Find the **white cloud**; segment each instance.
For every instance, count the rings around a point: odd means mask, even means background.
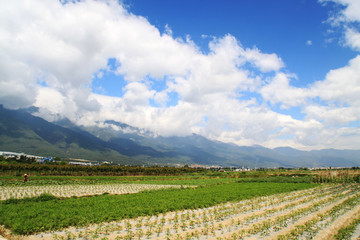
[[[145,84],[137,82],[133,82],[128,84],[125,88],[126,92],[123,97],[123,103],[126,107],[126,111],[133,112],[131,111],[136,111],[137,108],[140,108],[149,107],[149,99],[153,97],[155,93],[155,91],[153,91],[149,90]]]
[[[320,2],[327,2],[331,1],[345,6],[345,7],[338,15],[339,20],[344,21],[360,21],[360,14],[359,16],[360,8],[360,2],[357,0],[320,0]]]
[[[295,87],[291,84],[292,74],[286,73],[285,64],[276,53],[263,53],[259,48],[244,48],[236,38],[229,34],[222,37],[210,37],[208,54],[202,53],[188,35],[184,39],[174,38],[168,24],[163,34],[144,18],[130,13],[114,0],[69,2],[65,4],[50,0],[19,0],[15,1],[0,2],[0,80],[0,103],[12,108],[34,105],[40,107],[40,115],[53,119],[65,116],[79,124],[90,125],[96,122],[111,119],[151,130],[163,135],[186,135],[195,132],[214,139],[246,145],[257,144],[274,147],[284,144],[302,148],[314,148],[343,146],[354,147],[353,140],[360,136],[358,129],[351,131],[344,125],[359,120],[360,57],[351,60],[348,66],[330,71],[325,79],[303,88]],[[108,61],[111,57],[116,60],[116,73],[122,75],[126,82],[123,97],[113,97],[92,93],[90,88],[94,76],[106,71]],[[274,112],[271,105],[278,104],[283,108],[301,107],[306,117],[298,121],[291,116]],[[349,28],[347,33],[348,44],[354,48],[358,46],[358,32]],[[157,80],[166,81],[164,88],[159,90],[152,87]],[[349,19],[356,19],[349,9],[343,13]],[[176,102],[167,107],[173,93],[176,97]]]
[[[290,81],[291,77],[289,74],[282,73],[278,73],[271,79],[270,83],[262,87],[259,92],[262,94],[263,98],[269,102],[274,105],[280,103],[282,108],[287,108],[295,106],[300,106],[304,104],[306,99],[309,95],[309,90],[305,88],[297,88],[290,85]]]
[[[245,60],[250,62],[260,69],[260,70],[264,72],[277,71],[284,67],[284,64],[280,57],[273,53],[274,54],[269,54],[261,53],[260,49],[255,48],[251,49],[247,48],[248,49],[242,49],[242,55],[244,56]]]
[[[39,88],[39,92],[36,98],[36,102],[35,105],[41,108],[43,108],[49,110],[49,111],[54,114],[59,113],[65,112],[63,111],[70,106],[65,106],[65,102],[66,98],[59,92],[55,89],[50,88],[46,87]]]
[[[349,105],[360,106],[360,55],[349,61],[348,66],[330,71],[327,75],[325,81],[319,81],[313,84],[312,89],[312,95],[320,97],[322,99],[334,104],[338,104],[342,105],[346,104]]]
[[[315,101],[307,106],[305,106],[303,110],[307,119],[315,119],[322,122],[324,126],[324,128],[331,129],[334,138],[341,138],[339,135],[340,133],[338,129],[342,129],[341,133],[352,130],[356,133],[356,127],[344,127],[354,122],[360,121],[360,55],[350,61],[348,65],[342,68],[331,70],[326,76],[325,80],[316,82],[312,85],[309,91],[311,97],[320,99],[320,104]],[[349,145],[355,145],[349,141]],[[348,138],[348,133],[344,137]],[[345,140],[338,140],[343,142]]]
[[[311,46],[313,44],[311,40],[307,40],[306,43],[306,45]]]
[[[337,107],[329,106],[313,105],[309,105],[304,108],[304,112],[307,114],[307,118],[314,119],[316,119],[320,121],[323,121],[324,126],[329,127],[334,126],[332,127],[342,126],[355,121],[359,121],[360,117],[360,112],[359,108],[355,107]]]
[[[360,51],[360,34],[358,25],[360,22],[360,1],[356,0],[320,0],[320,2],[334,2],[345,7],[339,12],[336,11],[334,15],[329,18],[329,21],[334,25],[343,27],[345,35],[345,45],[348,46],[357,51]]]
[[[360,51],[360,32],[357,30],[353,28],[347,28],[347,29],[345,33],[346,44],[355,50]]]
[[[176,91],[185,102],[203,102],[205,95],[221,93],[227,95],[232,95],[238,89],[246,90],[252,87],[255,83],[254,79],[249,79],[247,71],[240,68],[239,67],[243,62],[241,58],[241,48],[233,36],[227,35],[225,37],[211,41],[209,45],[211,52],[207,55],[196,54],[192,56],[191,63],[191,67],[188,68],[188,74],[174,78],[174,82],[169,85],[169,90]]]
[[[164,29],[165,34],[169,35],[170,36],[174,35],[173,34],[173,31],[172,30],[168,24],[165,25],[165,31]]]

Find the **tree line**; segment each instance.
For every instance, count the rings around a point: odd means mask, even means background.
[[[109,165],[87,166],[73,165],[37,164],[17,164],[5,163],[0,165],[0,172],[7,173],[15,173],[22,174],[25,172],[35,174],[37,173],[43,175],[82,175],[86,176],[97,175],[121,176],[148,175],[148,176],[155,175],[178,175],[204,172],[209,170],[199,168],[179,167],[170,167],[150,166],[146,167],[138,166],[113,166]]]

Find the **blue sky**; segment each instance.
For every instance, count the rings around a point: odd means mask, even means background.
[[[342,7],[331,2],[323,4],[313,0],[297,0],[293,1],[283,0],[270,1],[264,0],[229,0],[221,1],[215,0],[203,1],[179,0],[171,1],[157,0],[153,1],[141,0],[126,0],[125,3],[131,12],[146,18],[161,31],[165,31],[166,24],[170,27],[175,37],[184,38],[187,34],[200,47],[203,52],[208,52],[208,46],[209,38],[204,38],[203,35],[219,37],[230,33],[238,39],[244,47],[256,47],[267,53],[275,53],[281,57],[285,63],[288,71],[297,74],[300,80],[293,83],[299,86],[303,86],[314,81],[323,79],[328,71],[346,65],[349,59],[355,57],[357,53],[348,48],[344,48],[339,43],[343,32],[336,28],[331,28],[327,21],[331,13]],[[327,41],[334,38],[329,44]],[[311,40],[311,45],[306,44]]]
[[[0,47],[4,53],[0,58],[1,85],[0,102],[9,108],[17,108],[35,106],[39,108],[38,115],[50,121],[65,117],[80,125],[95,125],[104,126],[104,120],[114,120],[149,130],[164,136],[183,136],[195,133],[216,140],[243,145],[262,145],[268,147],[289,146],[306,150],[327,148],[358,149],[360,141],[360,15],[360,4],[358,0],[275,0],[223,0],[196,1],[136,0],[87,0],[81,1],[33,0],[31,6],[24,0],[0,3]]]
[[[327,21],[331,13],[342,7],[332,2],[324,4],[311,0],[299,0],[295,1],[281,0],[274,1],[260,0],[245,0],[240,1],[228,0],[220,2],[216,0],[204,1],[179,0],[171,1],[157,0],[153,1],[141,0],[124,0],[123,4],[132,14],[143,16],[162,33],[167,32],[166,28],[170,28],[175,38],[185,38],[189,36],[204,53],[209,53],[208,45],[212,38],[232,34],[245,47],[256,47],[267,53],[275,53],[284,61],[286,71],[296,74],[297,79],[292,79],[292,85],[299,87],[305,87],[313,82],[324,79],[329,70],[339,68],[347,64],[348,60],[358,55],[351,48],[341,46],[342,32],[337,28],[331,28]],[[124,92],[122,89],[127,81],[119,81],[123,77],[109,73],[104,75],[105,81],[95,81],[93,85],[94,91],[103,91],[112,96],[123,96]],[[114,67],[114,59],[109,59],[110,68]],[[296,110],[293,114],[300,114]],[[161,89],[164,84],[160,84]]]

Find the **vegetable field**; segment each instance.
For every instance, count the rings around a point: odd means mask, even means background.
[[[324,185],[319,187],[292,192],[252,198],[245,200],[225,203],[206,208],[182,210],[164,213],[151,216],[144,216],[107,223],[98,224],[79,228],[72,227],[65,230],[36,234],[28,238],[59,239],[314,239],[340,239],[347,234],[348,239],[359,239],[359,226],[353,226],[353,233],[346,229],[359,222],[360,212],[360,186],[354,185]]]
[[[26,186],[4,187],[0,186],[0,200],[6,200],[12,198],[19,199],[28,197],[34,197],[39,196],[44,193],[53,195],[57,197],[71,197],[75,196],[78,197],[82,196],[99,195],[107,193],[110,194],[124,194],[135,193],[146,190],[155,190],[169,188],[179,188],[182,186],[176,185],[165,185],[143,184],[100,184],[98,185],[56,185],[34,186]]]
[[[257,172],[234,175],[226,173],[218,176],[210,175],[154,176],[53,176],[31,175],[31,182],[23,183],[22,176],[8,175],[0,175],[0,235],[8,239],[145,239],[301,239],[360,239],[360,198],[359,173],[351,175],[348,170],[340,172],[331,171],[308,175],[286,172],[263,176]]]

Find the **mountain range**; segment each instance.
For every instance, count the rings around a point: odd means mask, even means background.
[[[344,150],[330,149],[307,151],[302,151],[288,147],[282,147],[271,149],[260,146],[242,146],[210,140],[202,136],[194,134],[186,137],[163,137],[149,131],[111,120],[105,121],[91,127],[77,126],[66,118],[55,122],[49,122],[32,114],[37,112],[36,108],[13,110],[6,109],[0,104],[0,151],[23,152],[27,154],[46,156],[57,156],[61,158],[85,159],[95,161],[110,161],[117,164],[134,165],[182,165],[186,164],[226,166],[256,168],[287,167],[285,168],[308,167],[355,167],[360,166],[360,150]]]

